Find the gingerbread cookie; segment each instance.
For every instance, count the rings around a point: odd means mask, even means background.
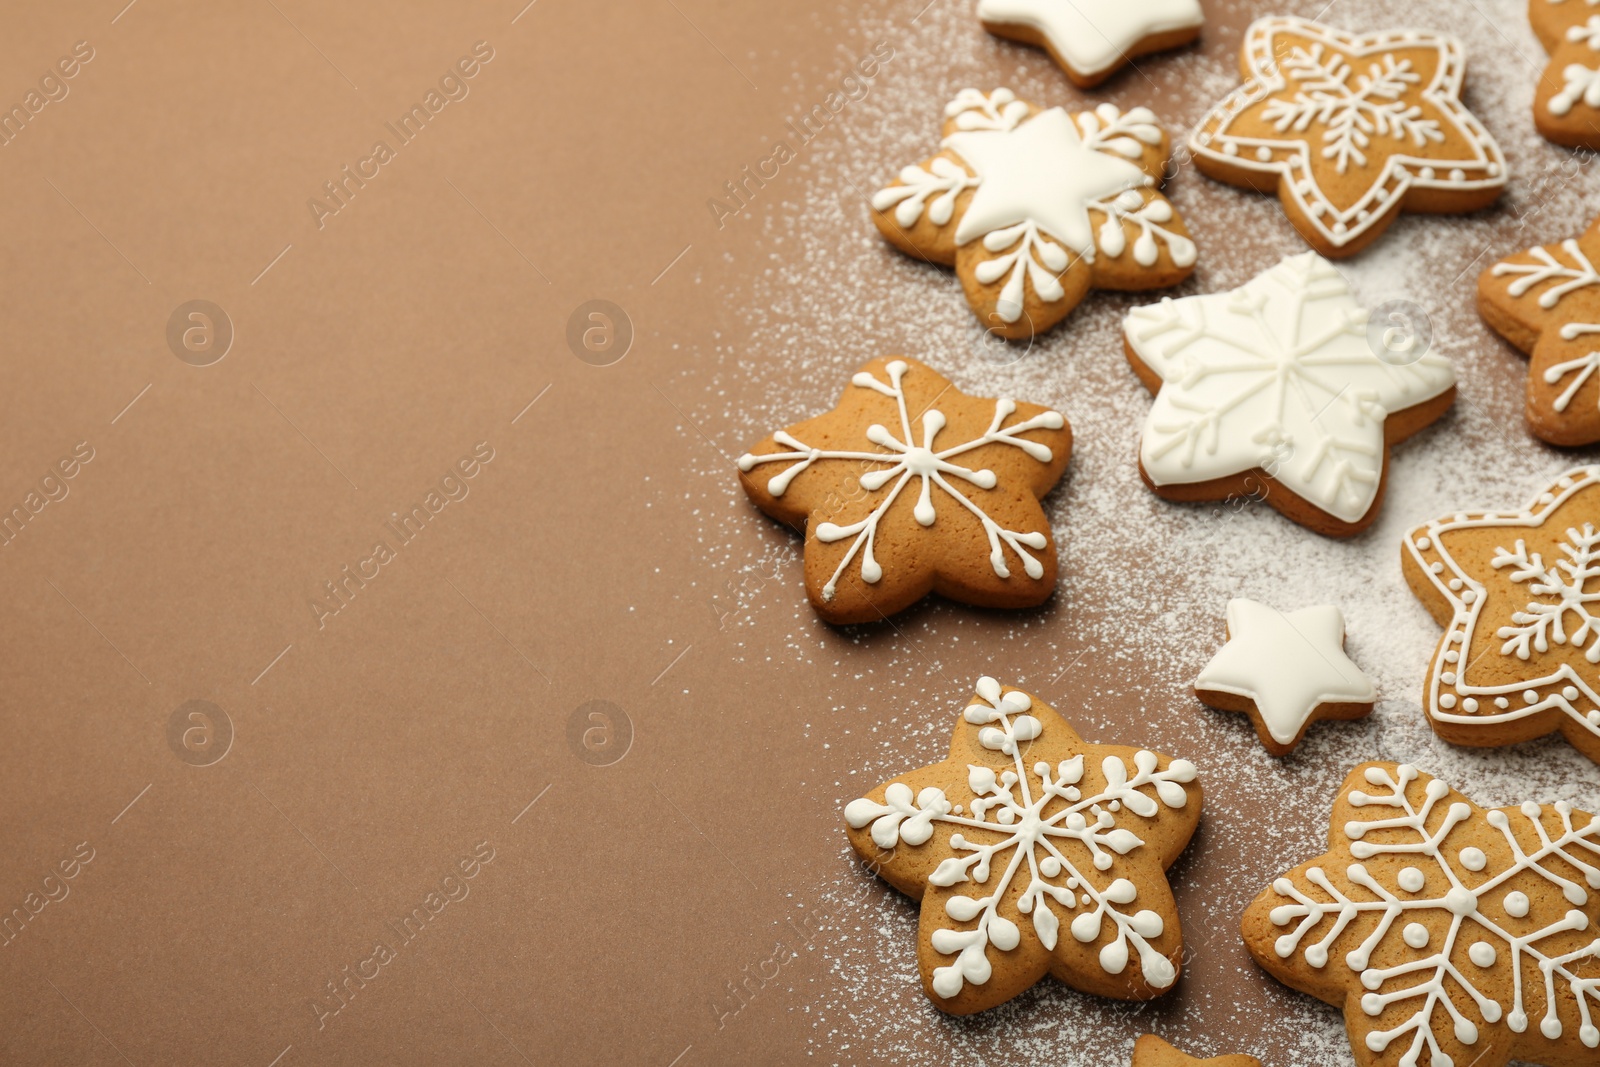
[[[1445,630],[1429,667],[1422,704],[1436,733],[1455,744],[1492,747],[1534,739],[1559,731],[1581,752],[1600,763],[1600,524],[1600,467],[1590,466],[1568,471],[1522,511],[1461,512],[1417,527],[1407,535],[1401,551],[1406,582]]]
[[[1189,142],[1200,171],[1231,184],[1278,194],[1289,220],[1313,248],[1328,257],[1352,256],[1376,239],[1403,210],[1428,213],[1467,212],[1489,206],[1508,182],[1505,162],[1498,144],[1459,100],[1466,61],[1459,42],[1443,34],[1400,29],[1357,36],[1299,17],[1275,16],[1256,20],[1247,31],[1240,58],[1245,83],[1214,108],[1197,127]]]
[[[808,595],[820,616],[835,624],[878,621],[932,593],[984,607],[1031,607],[1049,599],[1056,581],[1057,561],[1049,524],[1038,501],[1060,480],[1070,457],[1072,434],[1062,414],[1026,402],[966,396],[925,364],[905,358],[879,358],[855,373],[838,406],[831,412],[776,432],[738,460],[742,485],[762,511],[805,532],[805,578]]]
[[[1593,260],[1600,255],[1600,225],[1599,221],[1580,237],[1530,249],[1500,261],[1479,275],[1477,291],[1478,309],[1489,325],[1531,358],[1524,411],[1532,431],[1545,441],[1562,446],[1588,445],[1600,440],[1600,379],[1594,375],[1600,364],[1600,275]]]
[[[1227,1055],[1203,1060],[1192,1057],[1175,1048],[1160,1038],[1153,1035],[1144,1035],[1137,1040],[1133,1052],[1132,1067],[1263,1067],[1259,1059],[1246,1055]]]
[[[1157,188],[1169,158],[1169,140],[1147,108],[1123,112],[1108,104],[1074,115],[1057,106],[1043,111],[1000,88],[989,94],[966,88],[946,108],[941,153],[922,163],[902,169],[896,182],[872,197],[873,219],[882,234],[903,251],[955,269],[969,304],[987,329],[1003,338],[1027,338],[1058,323],[1094,288],[1137,290],[1174,285],[1192,273],[1197,251],[1181,219]]]
[[[1548,140],[1566,146],[1600,149],[1600,4],[1595,0],[1529,0],[1530,24],[1551,58],[1536,88],[1534,111],[1536,129]]]
[[[1076,86],[1087,88],[1097,85],[1137,57],[1187,44],[1198,38],[1204,19],[1199,0],[1016,0],[979,0],[978,15],[985,29],[998,36],[1045,48]]]
[[[1295,521],[1328,536],[1352,536],[1374,521],[1383,496],[1390,447],[1439,418],[1454,401],[1456,377],[1448,361],[1433,352],[1398,352],[1368,342],[1367,315],[1338,271],[1314,252],[1288,258],[1234,291],[1172,300],[1133,309],[1125,319],[1125,350],[1131,366],[1156,398],[1144,428],[1139,459],[1143,479],[1159,496],[1182,501],[1220,500],[1265,492],[1265,501]]]
[[[1324,605],[1306,608],[1286,614],[1252,600],[1235,598],[1227,604],[1227,643],[1205,667],[1193,687],[1198,699],[1209,706],[1249,714],[1262,745],[1275,757],[1292,753],[1313,721],[1359,719],[1371,713],[1377,694],[1371,682],[1344,652],[1345,624],[1339,608]]]
[[[1564,803],[1483,810],[1444,783],[1406,765],[1368,762],[1350,773],[1333,808],[1328,852],[1279,878],[1248,907],[1242,923],[1244,941],[1259,964],[1281,982],[1343,1009],[1357,1067],[1503,1067],[1512,1060],[1553,1067],[1600,1063],[1600,893],[1600,822]]]
[[[917,956],[925,990],[937,1008],[965,1015],[1002,1004],[1049,973],[1078,990],[1121,999],[1147,999],[1173,988],[1181,966],[1182,940],[1175,903],[1164,872],[1176,860],[1198,825],[1202,796],[1193,764],[1133,748],[1086,744],[1054,709],[987,676],[977,682],[976,695],[957,720],[948,760],[895,778],[845,807],[849,842],[874,871],[902,892],[922,901]]]

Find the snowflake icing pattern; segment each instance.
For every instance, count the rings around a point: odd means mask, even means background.
[[[1297,44],[1280,64],[1298,90],[1289,98],[1273,97],[1261,115],[1281,132],[1305,133],[1313,122],[1323,125],[1321,157],[1332,161],[1340,174],[1345,173],[1353,161],[1359,168],[1368,164],[1366,152],[1374,137],[1385,137],[1420,148],[1445,139],[1437,120],[1425,118],[1421,107],[1404,99],[1409,87],[1421,81],[1411,61],[1387,53],[1360,72],[1342,54],[1316,42],[1308,49]]]
[[[1017,436],[1035,429],[1061,430],[1067,423],[1061,414],[1049,410],[1006,426],[1018,407],[1010,398],[997,399],[988,431],[972,439],[938,448],[935,441],[948,422],[943,412],[931,406],[921,413],[921,444],[917,443],[903,381],[913,368],[903,359],[886,364],[887,382],[866,370],[853,375],[852,386],[872,390],[896,401],[900,436],[879,423],[866,426],[865,437],[879,451],[818,449],[781,430],[773,438],[789,451],[742,455],[737,462],[742,473],[771,462],[789,464],[765,484],[772,497],[782,497],[796,477],[816,463],[842,461],[873,466],[858,478],[859,487],[872,495],[888,487],[865,517],[847,525],[819,522],[814,533],[823,544],[852,539],[848,551],[822,589],[823,600],[832,600],[843,572],[860,553],[859,577],[870,585],[881,581],[885,570],[873,553],[879,526],[903,490],[914,481],[921,482],[913,514],[920,527],[933,527],[936,520],[934,487],[979,520],[990,547],[989,563],[997,577],[1010,578],[1007,549],[1019,559],[1028,578],[1039,580],[1046,568],[1033,553],[1049,546],[1046,532],[1003,529],[981,506],[950,483],[953,478],[987,491],[999,484],[994,471],[964,467],[953,460],[984,445],[999,444],[1014,447],[1040,463],[1050,463],[1055,455],[1049,446]]]
[[[1455,384],[1449,361],[1432,351],[1407,364],[1380,360],[1367,341],[1367,316],[1340,273],[1314,252],[1287,259],[1232,292],[1171,300],[1135,309],[1127,316],[1126,333],[1135,354],[1163,380],[1143,433],[1140,462],[1157,486],[1210,481],[1260,468],[1302,498],[1348,524],[1364,518],[1376,500],[1386,454],[1384,422],[1388,414],[1442,395]]]
[[[1600,888],[1600,823],[1566,803],[1485,811],[1410,765],[1370,764],[1353,772],[1340,793],[1351,817],[1341,825],[1342,809],[1335,809],[1335,850],[1277,880],[1246,915],[1246,940],[1263,966],[1297,987],[1315,986],[1330,1003],[1345,1004],[1353,1040],[1361,1040],[1385,1067],[1501,1067],[1514,1056],[1535,1063],[1577,1063],[1577,1043],[1590,1050],[1600,1046],[1594,1011],[1600,1004],[1600,912],[1590,891]],[[1353,982],[1362,992],[1358,1000],[1345,1001]]]
[[[1128,814],[1153,821],[1165,810],[1182,813],[1191,832],[1198,819],[1198,797],[1190,804],[1197,769],[1186,760],[1164,761],[1152,751],[1137,750],[1129,761],[1109,753],[1098,762],[1097,787],[1088,786],[1088,763],[1100,746],[1085,746],[1055,712],[1018,690],[1004,690],[994,678],[984,677],[977,682],[978,700],[964,710],[962,719],[975,729],[976,746],[1010,759],[1008,767],[965,763],[966,804],[951,799],[945,788],[929,785],[916,792],[901,781],[887,785],[882,803],[863,797],[847,804],[844,815],[852,830],[868,830],[871,843],[883,852],[926,846],[941,826],[952,830],[940,838],[949,855],[926,878],[926,886],[953,890],[947,894],[928,893],[924,908],[942,909],[930,941],[936,952],[955,959],[932,970],[927,985],[946,1000],[988,982],[993,970],[990,949],[1009,953],[1021,944],[1021,928],[1001,907],[1027,919],[1039,944],[1053,953],[1063,941],[1060,912],[1070,916],[1066,935],[1079,946],[1101,945],[1093,958],[1104,975],[1122,975],[1134,959],[1150,993],[1165,991],[1177,980],[1174,949],[1154,945],[1168,927],[1157,911],[1139,907],[1139,886],[1113,867],[1121,857],[1138,857],[1146,842],[1126,824]],[[1061,759],[1038,759],[1048,722],[1056,734],[1047,750]],[[876,865],[881,859],[861,850]]]

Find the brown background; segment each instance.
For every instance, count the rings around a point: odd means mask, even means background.
[[[1549,742],[1508,757],[1448,751],[1419,727],[1416,690],[1434,633],[1392,564],[1398,530],[1440,508],[1519,501],[1568,460],[1531,443],[1518,424],[1522,366],[1469,312],[1475,260],[1574,232],[1590,176],[1529,134],[1525,106],[1542,59],[1515,2],[1415,5],[1489,51],[1475,100],[1526,181],[1498,209],[1468,221],[1407,220],[1365,260],[1381,297],[1402,277],[1463,370],[1463,405],[1399,461],[1386,521],[1349,547],[1322,543],[1259,507],[1236,521],[1147,499],[1131,463],[1145,398],[1115,352],[1115,325],[1130,299],[1098,295],[1043,345],[994,354],[944,275],[901,258],[870,233],[862,195],[934,145],[937,109],[960,84],[1009,84],[1049,103],[1084,99],[1037,52],[988,39],[963,0],[856,5],[673,1],[399,4],[109,2],[11,12],[0,40],[0,101],[15,101],[80,39],[96,56],[0,155],[7,331],[0,402],[0,500],[8,510],[82,440],[95,457],[1,552],[0,914],[20,905],[81,841],[95,856],[0,954],[0,1062],[34,1064],[1125,1063],[1130,1037],[1153,1026],[1205,1053],[1254,1050],[1274,1063],[1346,1063],[1337,1014],[1273,986],[1243,956],[1232,918],[1272,875],[1317,848],[1332,785],[1357,758],[1423,758],[1485,802],[1561,796],[1600,804],[1596,768]],[[1148,743],[1202,764],[1209,818],[1174,876],[1193,959],[1178,993],[1132,1012],[1048,984],[981,1019],[949,1020],[927,1007],[914,978],[915,909],[849,862],[837,805],[897,771],[939,758],[957,700],[985,670],[1031,688],[1099,740]],[[1017,618],[932,603],[877,629],[829,631],[804,606],[794,538],[748,511],[726,460],[773,427],[825,408],[855,364],[896,349],[930,358],[970,391],[997,384],[1067,411],[1080,437],[1072,475],[1050,504],[1064,556],[1063,591],[1046,610]],[[1240,718],[1198,712],[1184,689],[1220,634],[1223,597],[1233,581],[1257,596],[1372,598],[1352,615],[1352,652],[1375,667],[1386,700],[1369,723],[1320,729],[1292,761],[1268,762]],[[1270,200],[1213,185],[1188,170],[1173,184],[1203,256],[1191,293],[1233,284],[1299,247]],[[1143,62],[1100,95],[1155,106],[1180,134],[1231,81],[1240,28],[1265,5],[1214,0],[1201,47]],[[723,229],[705,207],[880,39],[896,48],[872,89]],[[495,51],[469,88],[319,230],[306,205],[479,40]],[[591,298],[619,303],[637,331],[626,359],[595,368],[567,347],[568,315]],[[222,306],[237,334],[221,362],[190,367],[167,347],[168,316],[196,297]],[[416,541],[401,547],[382,524],[420,500],[479,441],[495,455]],[[222,708],[234,738],[209,767],[168,740],[173,711],[197,698]],[[413,942],[391,927],[486,840],[495,857]],[[382,538],[397,557],[321,628],[307,601]],[[398,955],[335,1016],[311,1005],[378,940]],[[615,746],[586,762],[568,721],[591,699],[612,702]],[[1357,29],[1384,4],[1335,0],[1327,19]],[[753,973],[769,976],[741,1010],[730,989]]]

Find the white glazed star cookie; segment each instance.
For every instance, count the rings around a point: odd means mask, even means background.
[[[1099,84],[1132,60],[1149,53],[1178,47],[1197,39],[1204,20],[1199,0],[979,0],[978,13],[983,26],[993,34],[1045,48],[1074,83],[1085,88]]]
[[[1344,652],[1345,623],[1337,607],[1322,605],[1285,613],[1251,600],[1236,597],[1227,604],[1227,643],[1205,667],[1194,685],[1196,696],[1206,705],[1249,714],[1262,744],[1277,757],[1289,754],[1299,743],[1312,721],[1357,719],[1370,714],[1377,694],[1371,682]]]

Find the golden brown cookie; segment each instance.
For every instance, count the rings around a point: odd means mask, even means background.
[[[1600,467],[1588,466],[1566,472],[1524,510],[1462,512],[1416,527],[1404,539],[1401,556],[1406,582],[1445,630],[1430,665],[1423,692],[1423,705],[1436,734],[1454,744],[1493,747],[1534,739],[1559,731],[1587,757],[1600,763],[1600,515]]]
[[[1600,1062],[1600,828],[1591,815],[1563,802],[1483,810],[1439,780],[1406,765],[1368,762],[1349,774],[1333,807],[1328,852],[1280,877],[1248,907],[1242,922],[1243,940],[1258,963],[1281,982],[1343,1009],[1357,1067],[1504,1067],[1512,1059],[1548,1067],[1574,1067]]]
[[[1056,583],[1057,559],[1050,528],[1039,502],[1061,478],[1071,454],[1071,432],[1062,414],[1027,402],[966,396],[928,366],[901,356],[872,360],[855,374],[835,410],[776,432],[738,460],[741,484],[759,509],[805,533],[805,582],[812,603],[823,619],[836,624],[878,621],[932,592],[982,607],[1030,608],[1048,599]]]
[[[1262,1067],[1261,1061],[1249,1055],[1226,1055],[1203,1060],[1190,1056],[1172,1046],[1160,1038],[1153,1035],[1144,1035],[1137,1039],[1133,1052],[1132,1067]]]
[[[1600,6],[1591,0],[1529,0],[1529,19],[1534,31],[1551,58],[1537,85],[1534,104],[1535,125],[1543,137],[1559,145],[1600,149]]]
[[[1580,446],[1600,441],[1600,378],[1594,373],[1600,365],[1600,273],[1593,262],[1600,253],[1600,225],[1599,221],[1578,238],[1536,247],[1502,260],[1480,274],[1477,289],[1478,308],[1487,323],[1530,358],[1525,410],[1530,429],[1541,439],[1560,446]]]
[[[1286,756],[1297,746],[1313,721],[1359,719],[1371,713],[1377,692],[1369,679],[1344,652],[1345,624],[1339,608],[1322,604],[1285,614],[1253,600],[1235,598],[1227,604],[1227,642],[1201,672],[1193,687],[1197,698],[1208,706],[1248,714],[1264,747],[1274,756]]]
[[[883,235],[903,251],[955,269],[969,304],[986,329],[1004,338],[1027,338],[1056,324],[1081,301],[1090,288],[1137,290],[1174,285],[1192,273],[1197,251],[1180,217],[1158,188],[1171,153],[1168,137],[1147,108],[1123,112],[1108,104],[1074,115],[1059,107],[1041,110],[1002,88],[988,94],[964,88],[946,108],[941,153],[901,171],[895,182],[872,196],[873,220]]]
[[[1204,19],[1199,0],[1022,0],[979,0],[978,15],[985,29],[998,36],[1045,48],[1074,84],[1087,89],[1099,84],[1137,57],[1185,45],[1198,38]]]
[[[1300,17],[1274,16],[1255,21],[1246,32],[1240,60],[1245,83],[1217,105],[1198,125],[1189,142],[1198,168],[1207,175],[1232,184],[1278,194],[1289,220],[1315,250],[1332,258],[1354,255],[1378,237],[1401,212],[1451,213],[1475,211],[1492,203],[1507,185],[1506,165],[1498,144],[1460,101],[1465,61],[1460,43],[1449,36],[1422,30],[1395,30],[1355,35]]]
[[[970,1014],[1001,1004],[1032,986],[1047,973],[1081,991],[1123,999],[1148,999],[1170,990],[1177,981],[1183,950],[1176,906],[1164,872],[1177,859],[1198,825],[1202,796],[1193,764],[1133,748],[1088,744],[1051,707],[985,676],[956,722],[948,760],[895,778],[845,806],[849,842],[872,869],[902,892],[922,901],[917,955],[925,991],[936,1006],[952,1014]]]
[[[1410,348],[1370,339],[1367,314],[1337,270],[1314,252],[1286,259],[1233,291],[1178,299],[1133,309],[1124,320],[1125,352],[1135,372],[1156,397],[1144,428],[1139,455],[1141,475],[1156,494],[1175,501],[1203,501],[1258,496],[1293,520],[1328,536],[1350,536],[1372,524],[1383,499],[1390,447],[1439,418],[1455,399],[1455,374],[1448,360],[1417,343]]]

